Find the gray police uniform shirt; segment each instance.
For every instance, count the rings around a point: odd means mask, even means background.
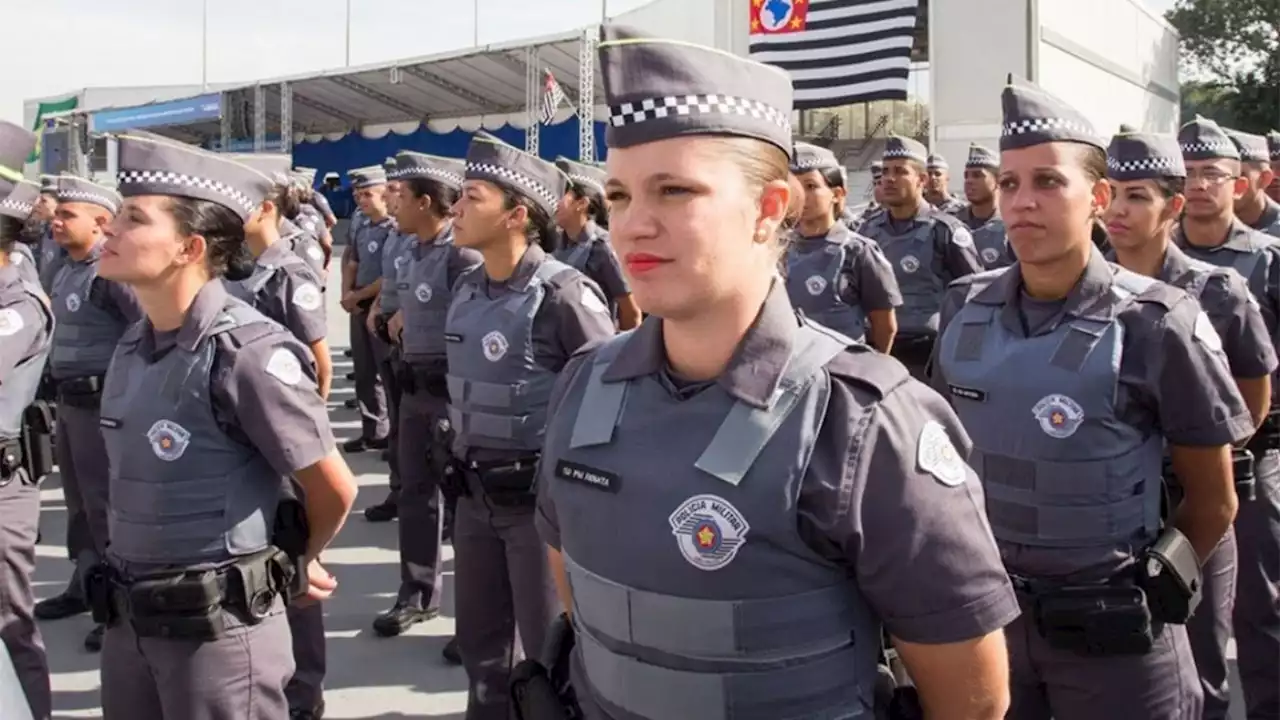
[[[479,252],[470,248],[463,248],[454,244],[451,227],[443,230],[428,242],[423,242],[413,235],[414,243],[410,249],[410,261],[397,286],[402,317],[403,332],[400,340],[405,363],[439,364],[446,355],[445,330],[447,314],[453,297],[452,288],[463,274],[481,265],[483,258]]]
[[[0,439],[9,440],[19,438],[24,411],[34,399],[51,346],[54,317],[38,284],[23,277],[19,269],[12,264],[0,269]]]
[[[351,233],[351,256],[357,264],[355,283],[357,289],[366,287],[381,278],[383,270],[382,263],[383,249],[387,241],[396,228],[394,220],[388,217],[376,222],[367,219]]]
[[[407,271],[417,239],[415,235],[400,232],[397,228],[388,233],[382,252],[382,283],[379,297],[382,316],[390,317],[400,308],[399,286]]]
[[[548,256],[539,246],[529,246],[509,279],[497,282],[487,277],[482,265],[462,275],[454,286],[445,332],[451,402],[449,412],[455,433],[454,455],[469,461],[491,462],[526,457],[540,450],[550,392],[554,379],[574,352],[591,341],[614,336],[615,327],[601,291],[590,279]]]
[[[102,246],[99,242],[82,261],[67,255],[52,282],[51,303],[57,321],[49,363],[51,375],[56,380],[105,375],[117,344],[128,327],[143,317],[143,312],[132,290],[123,284],[98,277],[97,265]]]
[[[66,249],[60,246],[53,237],[51,227],[46,226],[39,244],[39,272],[40,282],[46,293],[51,293],[53,280],[61,266],[66,260],[68,255]]]
[[[905,221],[894,220],[888,211],[877,212],[862,226],[861,233],[875,241],[893,266],[903,300],[902,306],[897,311],[898,337],[907,338],[936,335],[938,328],[938,312],[947,287],[952,281],[983,270],[971,233],[953,216],[937,211],[923,202],[916,215]]]
[[[1218,336],[1196,301],[1183,291],[1110,264],[1095,249],[1080,280],[1064,300],[1037,301],[1024,293],[1019,264],[958,281],[949,292],[942,311],[942,332],[934,349],[932,384],[949,398],[974,442],[973,466],[985,486],[988,516],[1010,573],[1021,576],[1087,582],[1108,579],[1131,565],[1134,552],[1156,537],[1161,525],[1162,465],[1165,444],[1196,446],[1226,445],[1247,439],[1253,432],[1252,418],[1236,388]]]
[[[932,206],[940,212],[954,215],[958,213],[967,206],[967,203],[953,195],[948,195],[945,199]]]
[[[1280,246],[1271,237],[1249,227],[1236,219],[1231,225],[1223,242],[1217,246],[1205,248],[1190,244],[1180,226],[1174,229],[1173,242],[1190,257],[1220,267],[1230,267],[1243,276],[1259,307],[1275,348],[1280,352]]]
[[[725,717],[724,701],[678,692],[612,678],[618,655],[638,654],[646,660],[696,654],[698,664],[660,667],[659,680],[680,676],[699,688],[728,667],[761,660],[743,647],[795,657],[818,648],[842,655],[850,646],[874,659],[881,645],[878,628],[865,626],[868,616],[898,638],[917,643],[948,643],[981,636],[1001,628],[1019,615],[1018,606],[983,515],[983,490],[964,460],[970,447],[964,429],[940,396],[908,376],[899,363],[859,345],[838,353],[809,376],[796,395],[781,390],[799,343],[827,334],[797,317],[780,282],[774,284],[754,325],[749,329],[723,374],[713,381],[691,382],[673,374],[664,355],[660,318],[648,317],[636,330],[574,356],[557,381],[538,484],[537,527],[545,542],[562,553],[572,579],[580,641],[573,660],[577,684],[601,700],[648,717],[689,717],[672,703],[695,702],[699,716]],[[786,708],[813,708],[816,697],[793,697],[776,679],[790,679],[802,693],[811,690],[805,671],[790,673],[758,673],[762,693],[787,700]],[[777,397],[795,405],[761,449],[757,423]],[[866,703],[865,656],[847,664],[841,690],[859,690]],[[816,609],[802,595],[811,590],[828,604]],[[604,392],[606,403],[583,399],[590,388]],[[725,692],[741,693],[742,683],[725,681]],[[654,644],[664,652],[647,654],[643,648]],[[601,640],[618,651],[600,652]],[[846,632],[826,634],[836,624]]]
[[[1280,204],[1269,198],[1265,198],[1265,208],[1259,219],[1251,226],[1255,229],[1272,237],[1280,238]]]
[[[333,212],[330,204],[325,195],[318,191],[313,190],[310,201],[307,205],[316,209],[321,215],[322,219],[333,216]]]
[[[247,279],[236,281],[224,280],[229,293],[253,307],[270,319],[284,326],[302,343],[310,345],[325,338],[327,334],[326,306],[318,275],[281,239],[270,246],[257,258],[251,275]]]
[[[1007,238],[1006,226],[997,213],[987,218],[978,218],[973,215],[971,206],[967,205],[956,213],[956,217],[970,230],[981,261],[986,270],[990,270],[1010,266],[1014,261]]]
[[[23,281],[39,285],[39,269],[35,253],[30,245],[20,242],[15,242],[9,254],[9,262],[16,270]]]
[[[312,354],[283,327],[227,294],[223,282],[211,281],[198,293],[180,329],[157,332],[147,321],[135,324],[119,346],[104,388],[101,425],[111,464],[111,561],[130,572],[155,572],[195,566],[214,566],[266,546],[283,477],[312,466],[335,450],[324,400],[320,399]]]
[[[318,238],[319,236],[309,229],[286,218],[282,218],[280,223],[279,232],[281,239],[285,241],[292,251],[299,256],[318,277],[324,274],[325,257],[324,249]]]
[[[783,258],[786,271],[786,288],[792,304],[809,318],[856,340],[863,340],[868,325],[867,312],[893,309],[903,304],[893,269],[878,246],[872,241],[850,230],[844,224],[836,223],[825,236],[805,237],[795,234]]]
[[[615,306],[617,299],[631,293],[630,287],[622,273],[620,262],[609,241],[608,232],[590,221],[571,243],[565,232],[561,229],[559,246],[554,254],[555,258],[580,271],[597,284],[604,293],[611,306]]]

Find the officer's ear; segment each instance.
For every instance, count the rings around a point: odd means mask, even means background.
[[[760,214],[757,220],[756,233],[757,238],[766,239],[775,237],[779,229],[786,220],[789,210],[796,195],[793,190],[788,180],[775,180],[767,183],[761,188],[760,207]]]
[[[1166,214],[1170,220],[1176,220],[1181,217],[1186,203],[1186,198],[1184,194],[1179,193],[1174,195],[1167,201],[1166,210]]]
[[[1095,181],[1092,188],[1092,218],[1098,218],[1109,206],[1113,196],[1111,183],[1107,178],[1103,177]]]
[[[505,225],[509,231],[517,231],[523,233],[529,222],[529,211],[527,207],[524,203],[517,202],[514,206],[508,213]]]
[[[1273,170],[1268,166],[1264,166],[1259,177],[1259,186],[1262,190],[1268,188],[1277,177]]]

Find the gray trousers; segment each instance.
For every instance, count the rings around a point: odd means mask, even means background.
[[[36,720],[47,719],[52,711],[50,680],[46,654],[39,629],[34,617],[34,598],[31,579],[35,564],[35,550],[40,504],[38,486],[24,482],[25,473],[21,472],[0,489],[0,637],[11,658],[24,694]],[[0,707],[0,718],[4,715]]]
[[[399,347],[382,342],[374,337],[374,352],[378,362],[379,374],[384,388],[387,405],[388,430],[387,434],[389,454],[389,478],[392,500],[397,502],[402,488],[400,457],[398,452],[400,423],[399,410],[402,394],[397,372],[401,364]]]
[[[401,490],[399,498],[399,521],[398,525],[401,579],[398,601],[413,604],[424,609],[437,610],[441,600],[441,541],[443,522],[438,478],[428,462],[435,422],[447,412],[447,400],[429,394],[419,387],[415,392],[401,394],[400,405],[399,465],[401,470]]]
[[[1185,627],[1173,625],[1162,626],[1151,652],[1141,656],[1088,657],[1050,647],[1034,626],[1034,620],[1024,613],[1005,629],[1010,654],[1012,702],[1006,720],[1194,720],[1200,720],[1202,713],[1202,694]]]
[[[292,646],[295,670],[285,689],[288,705],[291,710],[314,710],[323,699],[323,683],[327,668],[323,605],[317,603],[303,607],[289,607],[286,614],[292,638]]]
[[[510,671],[521,655],[518,644],[537,654],[545,644],[550,623],[560,610],[548,568],[546,549],[534,529],[533,511],[513,512],[502,510],[494,512],[483,495],[473,488],[472,496],[458,499],[454,536],[455,562],[456,636],[470,685],[465,720],[508,720],[511,716],[509,691]]]
[[[1233,628],[1237,646],[1238,664],[1246,708],[1246,717],[1250,720],[1274,720],[1280,717],[1280,456],[1273,450],[1257,468],[1257,499],[1240,503],[1235,523],[1238,558],[1236,599],[1233,618]]]
[[[99,411],[92,409],[73,407],[65,402],[58,405],[56,454],[68,509],[68,550],[72,560],[79,562],[86,553],[92,553],[94,559],[103,557],[108,540],[109,479],[107,454],[99,423]]]
[[[127,620],[107,628],[100,666],[104,720],[280,720],[289,717],[284,688],[294,669],[288,623],[278,599],[278,612],[257,625],[248,627],[227,612],[228,635],[214,642],[137,637]]]
[[[1186,627],[1191,647],[1198,671],[1204,699],[1203,718],[1207,720],[1223,720],[1227,718],[1230,701],[1227,646],[1232,633],[1232,614],[1236,593],[1237,548],[1234,529],[1229,530],[1202,566],[1203,583],[1201,601]]]
[[[380,440],[386,438],[389,432],[386,394],[379,372],[379,358],[386,354],[383,343],[366,328],[367,309],[350,314],[350,339],[355,377],[356,395],[360,410],[362,426],[362,437],[368,440]]]

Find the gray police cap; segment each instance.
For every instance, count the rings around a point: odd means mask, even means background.
[[[945,158],[939,154],[930,154],[927,159],[927,169],[940,169],[944,170],[949,169],[949,165]]]
[[[813,170],[840,169],[840,164],[834,153],[826,148],[803,142],[795,142],[790,170],[794,173],[799,174]]]
[[[401,151],[394,159],[395,167],[388,172],[388,180],[405,180],[417,178],[435,181],[455,190],[460,190],[464,181],[465,163],[459,160],[410,151]]]
[[[42,194],[57,195],[58,179],[56,175],[45,174],[40,176],[40,191]]]
[[[999,147],[1001,151],[1017,149],[1053,142],[1074,142],[1092,146],[1106,151],[1106,141],[1099,135],[1090,121],[1081,113],[1060,99],[1048,93],[1033,83],[1010,75],[1002,94],[1003,127]]]
[[[158,195],[181,197],[207,201],[221,205],[233,211],[243,220],[247,220],[274,188],[271,179],[257,170],[229,158],[190,146],[164,142],[126,134],[118,137],[118,190],[123,197]]]
[[[1222,159],[1241,160],[1239,151],[1223,129],[1213,120],[1197,115],[1195,119],[1183,125],[1178,133],[1178,140],[1184,160],[1207,160]]]
[[[0,120],[0,197],[6,196],[23,179],[23,166],[37,145],[37,136],[32,132],[18,125]]]
[[[278,185],[286,185],[290,182],[292,159],[290,155],[277,153],[234,153],[228,155],[231,159],[256,170],[271,179]]]
[[[647,37],[641,30],[608,24],[602,28],[602,40],[598,48],[600,70],[610,117],[606,132],[606,146],[621,148],[685,135],[725,135],[752,138],[771,143],[790,155],[792,148],[791,116],[794,92],[789,74],[779,68],[754,62],[720,50],[684,42]]]
[[[555,165],[518,149],[485,132],[477,132],[473,137],[466,156],[466,178],[487,181],[532,200],[549,215],[554,215],[555,209],[566,190],[567,178]]]
[[[1274,161],[1280,161],[1280,131],[1273,130],[1266,136],[1269,149],[1270,159]]]
[[[883,161],[879,160],[875,160],[870,165],[870,171],[873,178],[878,179],[883,174],[884,166]]]
[[[995,169],[999,169],[999,159],[997,154],[992,150],[982,145],[975,143],[971,143],[966,162],[966,168],[974,168]]]
[[[1236,147],[1240,155],[1240,159],[1245,162],[1265,163],[1269,162],[1268,142],[1265,137],[1229,129],[1226,129],[1226,133]]]
[[[1107,151],[1108,178],[1121,181],[1169,178],[1186,178],[1186,171],[1178,141],[1173,136],[1129,131],[1117,134],[1112,139]]]
[[[883,160],[904,159],[916,161],[923,165],[928,162],[928,152],[924,145],[912,138],[895,135],[890,135],[887,141],[883,155]]]
[[[606,171],[597,166],[577,162],[561,156],[556,159],[555,164],[567,177],[570,182],[575,184],[584,185],[589,189],[599,194],[602,199],[605,194],[604,186],[607,179]]]
[[[85,203],[95,205],[106,209],[113,215],[118,213],[123,202],[121,195],[114,189],[97,184],[85,179],[69,175],[62,175],[57,178],[56,198],[59,203]]]
[[[348,171],[348,175],[351,180],[351,184],[354,189],[363,189],[387,183],[387,177],[386,170],[380,166],[371,166],[367,167],[354,169]]]
[[[6,216],[25,222],[34,210],[35,206],[41,194],[41,186],[33,182],[23,179],[11,185],[9,190],[3,199],[0,199],[0,215]]]

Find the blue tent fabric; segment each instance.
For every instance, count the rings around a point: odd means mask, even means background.
[[[339,172],[343,188],[339,191],[326,193],[338,214],[344,216],[339,207],[348,203],[333,203],[335,199],[349,197],[347,169],[383,164],[384,159],[402,150],[409,150],[442,156],[458,158],[464,157],[473,133],[459,129],[443,134],[431,132],[424,124],[413,133],[404,136],[391,131],[379,139],[366,139],[358,133],[350,133],[338,140],[296,144],[293,149],[294,166],[317,169],[317,184],[329,172]],[[540,155],[549,160],[560,156],[579,158],[579,121],[575,115],[562,123],[541,127],[539,142]],[[492,133],[504,141],[522,148],[525,140],[525,130],[505,125]],[[603,159],[605,152],[605,123],[596,122],[596,159]]]

